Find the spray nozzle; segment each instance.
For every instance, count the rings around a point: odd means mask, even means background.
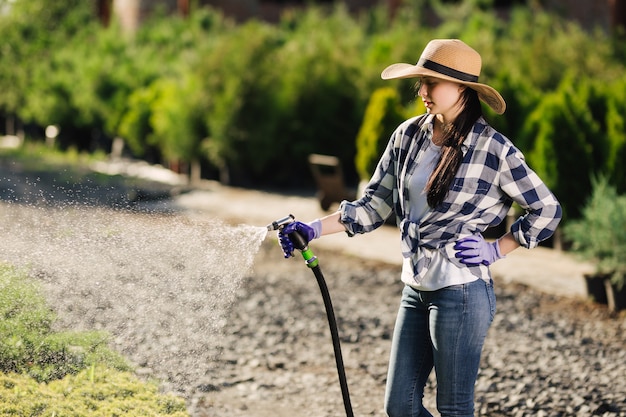
[[[291,214],[289,214],[289,215],[285,217],[272,222],[266,226],[267,230],[270,231],[278,230],[295,220],[295,217]]]

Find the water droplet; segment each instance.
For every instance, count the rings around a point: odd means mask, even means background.
[[[206,374],[208,366],[219,350],[216,341],[225,324],[239,287],[250,272],[254,259],[267,232],[264,227],[227,225],[217,220],[195,219],[180,215],[133,212],[75,204],[53,207],[42,207],[0,203],[1,233],[0,253],[4,261],[26,269],[41,282],[50,303],[58,314],[61,326],[75,330],[105,329],[110,333],[113,345],[134,363],[154,372],[152,376],[168,381],[177,388]],[[197,365],[191,369],[177,369],[177,355],[193,357]]]

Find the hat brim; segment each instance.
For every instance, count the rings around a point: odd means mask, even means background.
[[[497,90],[485,84],[474,82],[463,81],[420,66],[404,63],[397,63],[389,66],[382,71],[381,78],[385,80],[396,79],[401,79],[423,77],[432,77],[466,85],[478,92],[479,99],[485,103],[498,114],[503,114],[506,109],[506,102]]]

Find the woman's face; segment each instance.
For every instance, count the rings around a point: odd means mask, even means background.
[[[462,84],[431,77],[422,77],[419,82],[418,94],[422,99],[426,108],[428,113],[442,115],[445,121],[450,122],[459,114],[462,109],[461,100],[461,94],[466,87]]]

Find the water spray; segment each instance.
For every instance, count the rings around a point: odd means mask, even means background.
[[[345,409],[347,417],[353,417],[353,414],[341,351],[340,343],[336,321],[329,292],[317,258],[309,247],[306,241],[299,232],[295,231],[288,235],[294,245],[295,249],[300,250],[307,266],[313,271],[319,286],[321,292],[325,307],[330,330],[340,385]],[[295,221],[295,217],[291,214],[267,225],[267,231],[281,230],[287,225]]]
[[[220,340],[241,287],[252,270],[255,257],[267,235],[266,227],[243,225],[233,226],[216,219],[205,219],[151,212],[141,213],[75,204],[59,204],[55,207],[31,204],[8,204],[0,202],[0,260],[27,274],[41,289],[57,316],[56,326],[60,329],[104,331],[109,334],[111,347],[137,366],[141,376],[159,381],[162,389],[191,397],[222,351]]]

